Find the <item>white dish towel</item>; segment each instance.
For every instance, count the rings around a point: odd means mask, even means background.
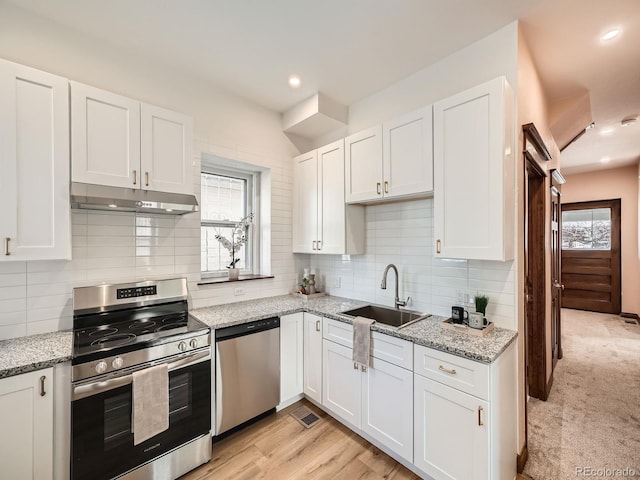
[[[133,373],[132,392],[132,431],[134,435],[134,445],[137,445],[168,429],[169,425],[169,381],[167,364],[161,364]]]
[[[369,365],[369,361],[371,345],[371,325],[376,321],[371,319],[363,317],[356,317],[353,321],[353,354],[354,368],[361,368],[362,371],[365,371]]]

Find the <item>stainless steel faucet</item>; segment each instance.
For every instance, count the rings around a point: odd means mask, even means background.
[[[383,272],[383,276],[381,284],[381,288],[386,290],[387,286],[387,276],[389,269],[393,269],[395,273],[396,280],[395,289],[395,308],[398,309],[402,306],[403,307],[407,305],[407,303],[410,299],[410,297],[403,301],[399,299],[399,295],[398,291],[399,285],[399,277],[397,267],[393,264],[388,264]]]

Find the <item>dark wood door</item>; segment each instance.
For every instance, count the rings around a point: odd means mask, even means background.
[[[562,281],[565,287],[562,297],[562,307],[616,314],[621,313],[620,211],[621,207],[620,199],[612,200],[563,204],[562,209],[563,216]]]
[[[561,335],[561,320],[562,294],[564,287],[561,282],[561,230],[562,226],[561,199],[561,186],[564,182],[564,178],[557,170],[553,170],[551,178],[551,195],[550,199],[551,209],[551,318],[551,338],[552,368],[554,368],[558,360],[562,358]]]

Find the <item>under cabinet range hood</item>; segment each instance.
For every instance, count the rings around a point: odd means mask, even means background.
[[[197,212],[199,208],[196,197],[192,195],[124,188],[72,182],[71,187],[71,208],[116,211],[141,212],[159,214],[180,215],[188,213]]]

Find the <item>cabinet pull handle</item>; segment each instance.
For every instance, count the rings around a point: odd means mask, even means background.
[[[315,323],[317,333],[318,332],[320,332],[320,320],[318,320]]]
[[[439,255],[441,252],[441,240],[437,239],[439,240],[436,240],[436,251]]]
[[[321,250],[322,241],[318,240],[317,243],[317,250]]]
[[[4,241],[5,245],[5,256],[9,256],[10,254],[9,247],[9,243],[11,239],[11,237],[5,237]]]
[[[389,193],[388,186],[389,188],[389,183],[388,181],[384,181],[384,193],[388,194]]]
[[[312,241],[312,250],[315,250],[313,251],[317,250],[317,241]]]
[[[367,367],[363,365],[362,367],[361,365],[361,372],[365,372],[367,371]]]
[[[133,184],[136,185],[137,183],[137,170],[133,170]]]
[[[484,424],[482,421],[482,414],[483,408],[484,407],[480,406],[478,408],[478,426],[483,426]]]
[[[148,186],[149,186],[149,172],[145,172],[145,185]]]
[[[379,182],[377,182],[376,187],[377,194],[380,195],[381,193],[381,183]]]
[[[354,369],[357,370],[358,370],[358,366],[356,362],[354,362]]]
[[[450,374],[454,375],[457,374],[456,370],[454,369],[448,369],[446,368],[442,365],[440,365],[439,368],[439,370],[444,372]]]
[[[46,377],[45,376],[41,376],[39,380],[40,380],[40,396],[44,396],[46,395],[45,386],[45,381]]]

